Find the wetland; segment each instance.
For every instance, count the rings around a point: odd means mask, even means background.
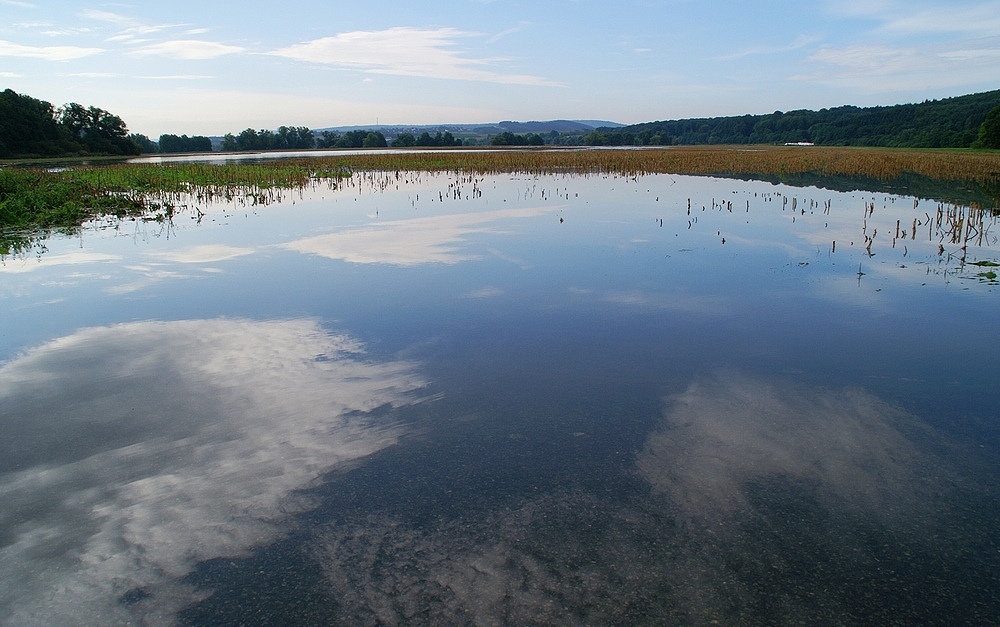
[[[66,222],[10,221],[0,266],[0,426],[0,579],[0,623],[15,625],[126,624],[983,624],[1000,614],[1000,436],[996,374],[998,304],[997,157],[988,153],[927,153],[791,147],[768,150],[499,151],[356,155],[221,165],[185,162],[1,173],[82,186],[85,195],[58,196],[78,211]]]

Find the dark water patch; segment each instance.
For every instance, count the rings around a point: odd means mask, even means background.
[[[1000,182],[984,183],[969,181],[952,181],[928,177],[912,172],[905,172],[891,179],[882,179],[871,177],[833,175],[813,172],[777,175],[719,173],[715,176],[748,181],[756,180],[802,188],[813,187],[848,193],[861,191],[914,197],[946,203],[952,203],[994,209],[1000,207]]]
[[[257,551],[249,558],[234,560],[222,558],[202,562],[183,582],[201,590],[211,590],[211,595],[205,600],[180,612],[177,617],[179,625],[311,625],[336,624],[338,601],[332,594],[317,563],[303,554],[298,543],[293,537]]]

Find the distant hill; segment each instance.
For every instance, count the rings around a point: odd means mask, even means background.
[[[457,135],[492,135],[507,131],[517,133],[548,133],[555,131],[560,133],[573,132],[588,132],[598,128],[618,128],[624,125],[615,122],[599,120],[552,120],[550,121],[531,121],[527,122],[505,121],[494,123],[413,125],[384,125],[342,126],[313,129],[318,133],[325,131],[339,133],[361,130],[375,130],[383,133],[390,138],[406,132],[416,134],[424,132],[434,133],[447,131]]]
[[[849,105],[816,111],[800,110],[767,114],[660,121],[610,128],[600,128],[587,134],[583,142],[589,145],[678,145],[811,143],[823,145],[909,147],[968,147],[973,144],[988,113],[1000,105],[1000,90],[912,104],[861,108]]]

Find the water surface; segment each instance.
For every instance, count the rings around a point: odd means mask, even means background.
[[[0,578],[0,621],[6,624],[349,623],[359,624],[874,623],[985,623],[1000,611],[996,356],[997,220],[975,208],[892,194],[684,176],[536,176],[395,173],[357,175],[342,184],[284,193],[273,202],[193,205],[168,222],[95,223],[0,265],[0,426]]]

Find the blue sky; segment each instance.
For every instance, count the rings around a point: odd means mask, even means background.
[[[99,107],[121,116],[132,130],[156,138],[162,133],[213,135],[288,125],[311,126],[493,122],[501,120],[598,119],[628,122],[821,108],[849,104],[861,106],[915,102],[1000,88],[1000,0],[839,0],[748,2],[701,0],[533,0],[438,0],[421,2],[284,0],[120,2],[60,0],[0,0],[0,85],[59,106],[70,101]]]

